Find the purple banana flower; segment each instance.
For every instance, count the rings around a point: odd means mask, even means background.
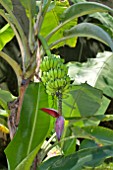
[[[49,108],[41,108],[41,110],[47,113],[52,116],[52,117],[57,118],[55,123],[55,127],[56,135],[59,142],[62,135],[64,127],[64,119],[62,115],[61,117],[61,113],[60,115],[57,110]]]
[[[56,118],[58,118],[60,115],[57,110],[49,108],[41,108],[41,110],[47,113],[53,117]]]
[[[59,116],[56,120],[55,125],[55,127],[56,135],[59,142],[62,135],[64,127],[64,120],[63,116]]]

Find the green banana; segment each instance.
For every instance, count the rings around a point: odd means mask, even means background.
[[[45,80],[46,80],[46,84],[47,84],[49,80],[47,76],[44,76]]]
[[[45,66],[46,64],[46,70],[48,71],[50,68],[50,64],[49,59],[45,59],[46,63]]]
[[[70,83],[70,77],[67,75],[65,79],[67,83]]]
[[[62,75],[61,69],[58,69],[57,72],[57,76],[58,78],[62,78],[61,74]]]
[[[64,78],[65,74],[64,70],[61,70],[61,78]]]
[[[43,76],[47,77],[45,76],[47,76],[47,72],[45,70],[43,73]]]
[[[53,60],[54,61],[53,64],[53,68],[56,68],[58,64],[58,59],[54,57]]]
[[[58,89],[59,85],[58,86],[58,81],[56,79],[55,81],[54,85],[55,83],[55,88]]]
[[[55,81],[51,81],[51,87],[54,89],[56,89],[55,85]]]
[[[58,78],[58,73],[56,67],[53,71],[54,73],[54,77],[55,79]]]
[[[61,69],[61,65],[63,64],[59,63],[58,63],[56,67],[56,69]]]
[[[63,88],[63,92],[64,91],[70,87],[70,84],[66,84]]]
[[[43,60],[40,66],[40,67],[42,71],[46,71],[46,64],[45,60]]]
[[[67,94],[70,90],[68,87],[65,91],[62,91],[63,94]]]
[[[68,69],[66,65],[62,64],[60,68],[61,68],[61,71],[62,69],[65,73],[66,75],[68,73]]]
[[[62,58],[60,58],[62,64],[63,64],[65,60]]]
[[[54,70],[52,68],[49,72],[50,75],[52,80],[56,79],[55,78],[54,74]]]
[[[54,85],[52,83],[54,82],[50,81],[47,83],[50,88],[54,89]]]
[[[65,69],[65,65],[63,64],[61,64],[60,67],[63,71]]]
[[[45,84],[46,84],[46,81],[45,77],[41,77],[42,82]]]
[[[61,86],[64,86],[65,82],[66,81],[62,78],[61,80],[60,78]]]
[[[54,94],[55,92],[56,91],[47,84],[46,89],[52,93]]]
[[[52,58],[50,60],[50,68],[53,68],[54,61],[52,56]]]
[[[51,95],[51,92],[50,91],[46,89],[46,93],[50,95]]]
[[[58,79],[56,80],[59,88],[63,87],[62,86],[60,79]]]
[[[50,76],[49,72],[47,72],[47,77],[49,81],[51,78],[51,74]]]
[[[64,64],[62,63],[64,63],[64,59],[59,58],[53,55],[50,57],[45,57],[42,62],[40,66],[40,68],[42,71],[42,81],[46,87],[46,92],[50,95],[57,95],[58,92],[59,94],[59,92],[63,94],[64,97],[64,94],[68,93],[70,89],[70,77],[66,74],[68,73],[68,69],[66,65]]]
[[[62,97],[64,99],[66,99],[68,96],[68,94],[63,94]]]

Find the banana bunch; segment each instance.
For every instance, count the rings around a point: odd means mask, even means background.
[[[46,87],[46,92],[50,95],[58,95],[56,94],[61,93],[63,95],[65,95],[68,91],[69,93],[70,83],[70,79],[68,75],[67,76],[68,71],[67,66],[63,64],[64,62],[64,60],[60,58],[55,57],[57,56],[53,56],[51,57],[45,57],[42,62],[40,66],[41,72],[42,70],[42,75],[41,79],[43,83]]]
[[[40,68],[42,71],[46,71],[46,72],[50,70],[52,67],[52,69],[55,68],[59,67],[61,65],[58,65],[62,63],[63,65],[64,61],[64,60],[60,58],[58,58],[54,56],[50,57],[44,57],[44,59],[41,64],[40,67]]]

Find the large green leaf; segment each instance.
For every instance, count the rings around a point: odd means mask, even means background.
[[[100,163],[106,158],[112,156],[113,156],[113,144],[111,145],[109,145],[101,147],[97,147],[84,149],[77,152],[73,154],[66,156],[59,156],[51,158],[43,163],[37,170],[82,170],[84,166],[89,166],[94,167],[98,165]]]
[[[7,9],[7,7],[12,11],[13,10],[12,1],[10,0],[3,0],[5,1],[0,0],[0,4],[2,2],[3,5],[4,3]]]
[[[98,76],[97,79],[97,81],[95,83],[95,87],[96,87],[103,90],[104,93],[108,96],[113,97],[113,77],[112,73],[113,69],[112,65],[113,59],[113,54],[109,55],[107,55],[105,60],[104,61],[102,66],[101,71]]]
[[[69,38],[71,38],[75,36],[86,37],[93,38],[104,43],[105,44],[111,47],[111,48],[113,52],[113,42],[111,38],[107,32],[106,32],[101,28],[93,24],[89,23],[83,23],[79,24],[77,26],[73,27],[69,30],[66,30],[64,33],[64,38],[65,36],[67,40],[67,36]]]
[[[47,135],[50,128],[50,116],[40,110],[40,108],[44,107],[48,107],[48,97],[46,93],[45,94],[45,90],[41,83],[33,83],[28,86],[28,87],[25,94],[21,112],[20,121],[19,126],[17,132],[12,141],[8,146],[5,151],[9,164],[10,169],[21,170],[23,169],[26,170],[30,169],[31,164],[40,148],[43,142]]]
[[[74,153],[76,149],[76,138],[71,139],[73,138],[66,140],[62,141],[61,146],[62,150],[65,155],[68,155]],[[69,137],[73,135],[71,128],[69,126],[69,122],[67,121],[65,121],[65,125],[62,138],[71,138]]]
[[[72,19],[85,15],[97,12],[106,12],[110,11],[113,12],[113,10],[110,8],[106,6],[99,3],[91,2],[82,2],[80,3],[74,4],[65,10],[61,17],[62,21],[64,21]]]
[[[113,12],[113,10],[110,8],[104,5],[98,3],[90,2],[84,2],[82,3],[78,3],[71,6],[66,9],[60,17],[60,19],[61,23],[48,34],[47,39],[47,40],[53,36],[54,36],[54,34],[64,26],[71,21],[72,23],[73,19],[80,17],[84,15],[91,14],[97,12],[106,12],[110,11]],[[56,43],[54,40],[54,42],[50,44],[50,48],[52,48],[58,44],[62,42],[68,40],[66,39],[70,39],[70,37],[65,37],[61,39],[59,39]],[[74,25],[70,25],[70,28],[74,27],[72,26]],[[66,27],[65,29],[67,29]]]
[[[56,3],[55,7],[48,11],[45,16],[44,19],[41,29],[41,35],[45,37],[48,36],[49,33],[58,26],[59,26],[61,21],[60,18],[60,17],[63,12],[69,5],[67,1],[56,1]],[[48,44],[52,44],[51,43],[60,39],[63,37],[63,33],[65,29],[68,29],[73,26],[77,24],[77,19],[74,20],[64,26],[58,31],[48,40]],[[58,48],[60,46],[64,46],[62,45],[66,44],[70,46],[73,46],[74,47],[76,43],[76,38],[72,38],[74,39],[68,39],[65,41],[60,43],[56,46],[53,48]],[[48,22],[50,20],[53,22]]]
[[[83,130],[95,138],[101,142],[101,145],[106,145],[113,144],[113,140],[112,135],[113,137],[113,131],[110,129],[104,127],[98,126],[97,127],[91,126],[92,127],[88,126],[90,127],[84,127]],[[81,149],[91,147],[91,143],[93,148],[94,145],[94,141],[92,141],[92,144],[90,140],[85,139],[80,146]]]
[[[98,20],[100,21],[98,22],[103,23],[101,24],[103,25],[99,24],[100,28],[101,26],[107,33],[108,31],[108,35],[109,33],[112,38],[113,36],[113,18],[110,14],[106,13],[102,13],[99,12],[89,15],[89,17],[94,18]]]
[[[87,116],[77,117],[79,116],[71,117],[65,117],[65,119],[70,121],[70,123],[77,122],[81,120],[85,120],[83,121],[87,123],[85,124],[89,124],[90,121],[92,126],[92,122],[94,125],[94,121],[96,126],[98,121],[98,124],[101,120],[102,121],[112,120],[112,114],[111,116],[109,115],[104,115],[104,114],[108,107],[111,101],[111,100],[104,96],[102,98],[101,104],[99,108],[95,114],[93,115]]]
[[[101,105],[99,109],[97,110],[96,115],[104,115],[104,114],[106,111],[111,101],[111,100],[106,97],[103,95]]]
[[[10,41],[11,41],[14,36],[14,33],[12,29],[9,25],[10,24],[6,24],[1,30],[0,28],[0,50],[2,50],[5,45]]]
[[[81,116],[85,117],[86,116],[90,116],[94,114],[96,114],[96,113],[100,106],[102,99],[102,91],[99,90],[94,88],[89,85],[85,83],[86,84],[76,85],[78,86],[73,86],[68,97],[69,98],[63,99],[63,113],[65,117],[69,117],[69,116],[73,117],[76,116],[81,117]]]
[[[102,53],[99,53],[95,59],[89,59],[87,62],[83,63],[77,63],[79,62],[68,63],[69,70],[68,73],[70,76],[73,81],[74,79],[74,84],[77,84],[82,83],[87,81],[89,85],[95,86],[95,87],[100,89],[103,90],[104,94],[106,94],[108,96],[113,97],[113,73],[112,75],[113,69],[112,65],[113,61],[113,54],[110,52],[106,52]]]
[[[110,101],[105,98],[102,98],[102,92],[86,84],[81,84],[83,85],[73,87],[73,89],[70,93],[69,97],[65,99],[63,99],[63,114],[66,120],[69,120],[65,122],[65,126],[64,130],[63,137],[68,137],[73,134],[70,128],[68,127],[71,125],[78,125],[79,127],[93,125],[98,125],[101,119],[102,119],[102,115],[104,114],[106,109],[108,106],[109,102]],[[66,154],[73,153],[75,149],[75,144],[76,140],[74,139],[70,139],[67,141],[68,140],[62,142],[62,146],[61,144],[64,153]],[[104,105],[104,109],[103,107],[103,103]],[[104,104],[104,102],[105,102],[107,103]]]
[[[113,137],[113,131],[110,129],[99,126],[89,126],[81,128],[76,126],[71,128],[73,129],[72,130],[76,138],[80,138],[85,139],[84,142],[85,140],[85,144],[81,145],[80,144],[80,148],[88,148],[88,143],[86,143],[90,141],[87,139],[89,139],[93,142],[91,143],[96,143],[95,144],[95,146],[102,145],[100,146],[106,145],[113,144],[113,140],[112,135]],[[93,148],[94,144],[92,146]]]

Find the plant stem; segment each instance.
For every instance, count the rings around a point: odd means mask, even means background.
[[[52,142],[56,135],[56,133],[54,133],[46,143],[43,147],[44,150],[47,150],[51,142]]]
[[[1,5],[5,8],[8,13],[9,13],[10,16],[9,19],[7,15],[7,19],[7,20],[11,21],[9,22],[13,24],[18,31],[21,38],[22,43],[24,48],[24,56],[23,54],[24,62],[26,63],[24,63],[27,67],[28,62],[30,58],[30,54],[27,42],[27,39],[25,35],[23,30],[14,14],[13,14],[11,10],[3,0],[0,0]],[[5,12],[4,15],[3,17],[6,19],[6,17],[4,17],[5,15],[6,16]]]
[[[49,50],[50,49],[56,45],[62,42],[74,37],[75,36],[67,36],[62,38],[58,40],[57,39],[54,43],[53,41],[49,46]]]
[[[41,20],[42,16],[42,11],[43,1],[41,0],[39,8],[39,12],[38,13],[36,23],[35,21],[34,28],[35,36],[37,36],[39,32],[40,29],[39,26],[40,28],[39,24]]]
[[[40,161],[42,161],[49,151],[55,147],[56,146],[63,142],[71,139],[75,139],[75,136],[70,136],[72,137],[68,137],[63,139],[59,141],[58,141],[51,146],[47,148],[44,152],[43,157],[41,157],[42,160]]]
[[[39,34],[38,33],[38,38],[41,42],[43,49],[44,47],[45,53],[46,53],[48,57],[52,57],[51,51],[50,50],[46,41],[44,38],[45,37],[43,37]]]
[[[61,116],[62,114],[62,93],[59,92],[58,97],[58,111]]]

